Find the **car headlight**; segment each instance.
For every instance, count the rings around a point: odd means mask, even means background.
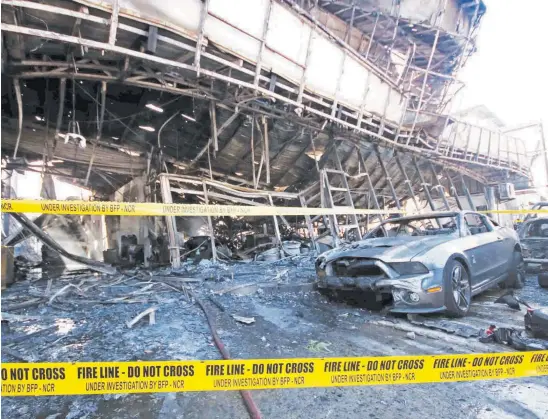
[[[403,275],[421,274],[425,274],[429,272],[428,268],[420,262],[396,262],[388,265],[398,273],[398,274]]]

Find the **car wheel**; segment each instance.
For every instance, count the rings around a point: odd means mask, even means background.
[[[513,254],[512,265],[510,269],[509,275],[507,280],[503,282],[504,287],[509,288],[523,288],[524,284],[525,276],[525,266],[521,252],[515,250]]]
[[[548,273],[539,273],[538,278],[538,283],[541,288],[548,288]]]
[[[445,303],[447,314],[454,317],[463,317],[468,313],[471,303],[471,287],[470,278],[468,272],[462,263],[455,259],[451,259],[447,263],[444,270],[445,298]]]

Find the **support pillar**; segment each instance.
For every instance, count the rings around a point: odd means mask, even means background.
[[[217,254],[216,247],[214,230],[212,220],[210,215],[207,216],[207,217],[210,236],[210,240],[212,248],[212,257],[214,261],[217,261]],[[207,205],[209,205],[208,193],[206,184],[204,181],[202,184],[203,188],[205,203]]]
[[[179,243],[176,225],[175,216],[166,216],[165,220],[167,228],[169,243],[171,264],[174,269],[179,269],[181,265]],[[169,180],[166,176],[160,176],[160,183],[162,199],[164,204],[173,204]]]

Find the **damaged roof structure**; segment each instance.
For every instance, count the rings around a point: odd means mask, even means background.
[[[92,189],[96,199],[124,201],[119,195],[125,190],[125,199],[147,202],[226,203],[257,205],[399,209],[413,201],[413,210],[422,211],[419,201],[427,202],[431,210],[475,207],[471,195],[508,181],[527,188],[531,178],[530,159],[522,140],[495,128],[471,124],[451,115],[455,94],[463,87],[457,75],[475,48],[475,40],[485,8],[483,1],[442,0],[418,7],[415,0],[398,1],[349,0],[232,2],[189,0],[162,3],[83,0],[79,1],[51,0],[43,2],[7,0],[2,3],[3,62],[2,133],[3,166],[8,170],[35,170]],[[268,221],[280,245],[284,225],[291,229],[304,228],[312,240],[331,234],[335,245],[343,231],[349,239],[360,238],[371,222],[370,216],[305,217],[291,222],[280,216]],[[180,259],[179,221],[166,216],[163,230],[168,236],[172,262]],[[133,196],[125,186],[139,178],[141,190]],[[43,166],[32,168],[31,161],[42,160]],[[212,241],[215,221],[209,220]],[[140,229],[153,231],[149,223]],[[148,234],[141,231],[140,244]]]
[[[42,184],[33,199],[77,201],[85,200],[153,204],[203,204],[272,207],[277,215],[244,216],[176,215],[149,216],[56,214],[3,213],[2,245],[2,361],[73,363],[178,360],[216,360],[220,358],[268,359],[363,355],[463,354],[507,351],[496,345],[511,331],[515,339],[524,320],[519,306],[546,306],[548,296],[528,281],[517,296],[490,289],[471,303],[470,315],[458,321],[439,317],[386,318],[386,301],[371,295],[375,311],[331,301],[318,293],[317,254],[346,242],[359,240],[387,218],[409,213],[491,209],[518,190],[532,187],[532,162],[547,154],[543,142],[529,144],[481,106],[457,113],[455,100],[463,86],[458,74],[476,49],[476,39],[486,8],[482,0],[2,0],[2,198],[30,198],[18,176],[32,175]],[[257,393],[263,411],[272,417],[337,415],[348,418],[377,409],[380,416],[422,416],[430,409],[445,419],[460,411],[515,413],[515,407],[494,397],[505,384],[476,380],[456,388],[460,383],[428,384],[403,386],[357,387],[332,387],[288,391],[275,389]],[[124,393],[58,397],[6,397],[2,412],[9,417],[243,417],[247,414],[233,391],[191,391],[184,387],[155,388],[148,394]],[[536,387],[514,380],[507,393],[545,394],[545,382]],[[240,391],[249,417],[262,417],[248,390]],[[524,350],[547,349],[547,342],[523,338]],[[61,194],[57,185],[66,182],[87,193]],[[542,405],[530,403],[531,413],[543,417]],[[303,209],[297,216],[284,214],[284,207]],[[28,249],[41,253],[41,262],[35,262]],[[440,395],[434,401],[424,397],[425,390]],[[77,269],[66,269],[68,261],[77,263]],[[17,282],[5,289],[10,275]],[[519,308],[509,312],[508,300]]]

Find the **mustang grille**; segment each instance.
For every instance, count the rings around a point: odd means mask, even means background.
[[[376,276],[385,277],[386,275],[382,269],[376,265],[374,260],[370,259],[356,258],[342,258],[334,261],[332,265],[333,273],[335,276],[348,277],[369,277]]]

